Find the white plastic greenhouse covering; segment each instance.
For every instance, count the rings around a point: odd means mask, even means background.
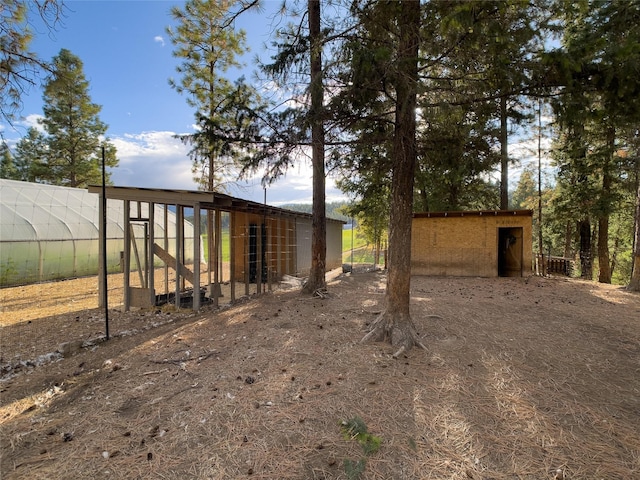
[[[99,266],[99,197],[83,189],[71,188],[0,179],[0,287],[98,274]],[[121,270],[120,256],[123,246],[124,202],[116,200],[108,200],[107,211],[107,260],[109,272],[117,272]],[[164,220],[164,208],[160,205],[155,205],[155,233],[160,241],[165,237]],[[169,248],[175,248],[175,213],[167,211]],[[193,225],[186,221],[184,227],[186,252],[192,251]],[[144,237],[144,227],[140,222],[134,225],[134,237],[141,245]],[[148,216],[147,203],[141,205],[140,216]],[[132,203],[132,211],[136,208]]]

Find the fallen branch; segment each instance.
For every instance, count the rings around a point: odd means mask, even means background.
[[[183,359],[170,359],[156,360],[152,360],[152,363],[159,364],[171,364],[180,366],[181,365],[191,361],[197,361],[198,363],[209,358],[214,355],[218,354],[220,352],[214,351],[206,354],[191,358]]]
[[[158,374],[163,373],[169,371],[168,367],[167,369],[166,367],[165,369],[153,371],[145,372],[140,375],[143,376]]]

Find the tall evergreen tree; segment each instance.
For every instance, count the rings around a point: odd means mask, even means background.
[[[632,272],[631,279],[629,283],[629,289],[633,291],[640,291],[640,182],[637,182],[638,186],[636,196],[635,216],[633,241],[632,262]]]
[[[89,94],[89,84],[84,75],[82,61],[67,49],[62,49],[53,60],[53,71],[46,81],[43,95],[44,105],[43,110],[44,116],[41,121],[46,133],[45,141],[46,149],[43,159],[43,168],[39,175],[40,180],[47,183],[72,187],[85,187],[90,184],[99,184],[102,178],[101,161],[101,147],[105,147],[105,165],[111,168],[117,167],[116,148],[104,137],[108,127],[99,118],[101,106],[91,102]],[[107,171],[107,182],[110,176]]]
[[[311,256],[312,260],[310,273],[303,292],[310,293],[325,288],[326,258],[326,162],[334,154],[325,152],[327,132],[331,128],[325,104],[325,76],[330,67],[324,61],[324,52],[331,49],[330,42],[340,34],[331,34],[332,28],[321,28],[322,22],[330,23],[337,19],[328,19],[321,16],[321,0],[308,0],[301,11],[290,10],[285,6],[284,10],[299,21],[287,25],[275,34],[277,51],[271,63],[262,65],[262,70],[280,90],[281,104],[266,115],[260,116],[260,134],[254,144],[258,146],[253,158],[247,158],[243,172],[254,172],[261,168],[265,168],[264,182],[268,183],[283,175],[288,169],[310,153],[313,171],[313,211]],[[286,109],[280,106],[287,104]]]
[[[508,155],[508,144],[512,125],[520,123],[526,118],[524,95],[531,91],[538,65],[538,55],[542,47],[543,38],[548,32],[548,15],[544,13],[547,1],[543,0],[532,2],[517,0],[489,0],[481,2],[435,2],[429,8],[442,23],[432,30],[437,42],[431,46],[426,40],[423,45],[430,58],[436,59],[437,63],[426,72],[425,79],[431,102],[449,103],[455,105],[470,105],[469,111],[475,115],[474,130],[495,137],[488,142],[499,144],[500,186],[500,209],[508,209],[508,172],[512,160]]]
[[[212,191],[224,190],[224,184],[235,170],[234,158],[244,152],[236,148],[240,132],[248,127],[250,117],[247,113],[258,100],[258,94],[241,79],[234,83],[225,76],[229,69],[240,66],[238,57],[248,51],[245,32],[234,28],[234,19],[242,12],[256,5],[256,1],[243,1],[187,0],[183,6],[172,7],[171,14],[178,24],[174,29],[169,27],[168,32],[175,47],[173,55],[182,61],[177,68],[180,79],[170,79],[169,84],[178,92],[186,95],[187,104],[195,110],[196,133],[177,136],[191,148],[190,154],[193,164],[192,169],[194,177],[200,188]]]
[[[488,181],[500,160],[495,148],[497,130],[491,125],[491,112],[485,103],[459,105],[445,105],[426,107],[422,110],[425,121],[419,126],[418,139],[418,166],[416,177],[417,209],[423,211],[445,211],[475,209],[494,209],[499,207],[499,192],[495,185]]]
[[[633,222],[633,233],[631,239],[631,277],[628,288],[633,291],[640,291],[640,129],[637,127],[632,127],[626,133],[625,138],[628,151],[630,170],[628,174],[627,190],[631,197],[635,196],[635,204]]]
[[[0,178],[7,179],[11,179],[15,180],[19,179],[19,173],[16,168],[13,156],[8,146],[4,140],[0,145]]]
[[[589,189],[574,189],[580,202],[591,203],[591,209],[582,211],[581,230],[581,257],[583,261],[583,274],[591,276],[584,258],[590,259],[591,218],[597,222],[597,251],[600,282],[611,283],[609,228],[610,215],[619,207],[619,181],[625,160],[618,155],[621,132],[640,121],[640,82],[637,66],[640,62],[640,1],[632,0],[627,2],[606,1],[600,2],[578,2],[564,4],[564,17],[567,27],[563,41],[565,56],[565,86],[555,109],[566,145],[565,151],[572,152],[560,168],[568,172],[574,171],[575,187],[588,183]]]
[[[410,315],[411,241],[411,227],[413,216],[413,191],[416,161],[416,113],[418,82],[418,56],[421,18],[420,1],[402,0],[391,4],[379,3],[374,6],[371,18],[379,22],[386,17],[387,35],[393,40],[390,50],[394,70],[387,79],[394,94],[394,134],[391,152],[391,208],[393,212],[389,224],[388,276],[386,294],[386,308],[371,326],[363,341],[387,341],[397,348],[395,358],[417,345],[425,349],[416,331]]]
[[[353,199],[347,208],[348,215],[356,218],[360,227],[364,231],[368,241],[375,245],[375,263],[378,264],[382,240],[387,236],[390,214],[390,187],[391,181],[385,160],[387,155],[384,145],[369,144],[361,146],[351,154],[347,155],[341,166],[343,173],[335,184]],[[372,160],[377,158],[377,162]]]
[[[320,0],[308,0],[309,43],[310,51],[310,107],[309,118],[311,130],[311,142],[313,177],[312,245],[311,267],[308,280],[303,290],[307,293],[312,293],[326,287],[326,212],[325,172],[324,99],[324,87],[322,67],[322,56],[323,42],[321,28],[321,11]]]
[[[46,142],[44,134],[34,127],[30,127],[25,135],[17,144],[15,150],[15,164],[16,172],[20,180],[30,182],[40,183],[45,181],[47,174],[45,166],[45,160],[47,152]]]

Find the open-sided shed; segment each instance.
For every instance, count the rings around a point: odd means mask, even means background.
[[[414,214],[412,225],[412,275],[449,276],[475,276],[486,277],[509,276],[524,276],[532,273],[532,210],[513,210],[503,211],[429,212]]]
[[[272,281],[279,281],[283,275],[307,275],[310,267],[311,236],[305,233],[311,224],[311,215],[233,197],[215,192],[109,186],[105,188],[106,198],[124,201],[124,265],[131,264],[132,243],[127,233],[132,222],[145,224],[144,252],[143,269],[139,266],[142,288],[131,286],[128,269],[124,273],[124,309],[128,310],[131,306],[147,306],[156,304],[157,300],[153,269],[148,267],[159,259],[176,274],[175,292],[165,292],[165,297],[172,296],[178,307],[185,294],[185,281],[191,285],[192,309],[199,309],[202,295],[192,293],[202,291],[201,267],[209,273],[205,284],[208,297],[217,303],[223,281],[230,285],[230,301],[236,300],[236,283],[243,283],[244,294],[249,294],[250,284],[255,284],[258,292],[266,285],[270,287]],[[157,205],[175,212],[179,226],[186,215],[193,216],[193,239],[206,234],[207,255],[203,255],[200,242],[192,242],[193,252],[185,252],[184,231],[178,232],[173,248],[166,248],[156,235],[153,216]],[[338,268],[342,262],[342,221],[327,219],[327,269]],[[98,194],[102,205],[103,195],[101,186],[90,186],[88,192]],[[101,281],[100,290],[100,304],[104,305],[105,288]],[[188,265],[185,261],[187,257],[201,260]],[[222,231],[223,222],[229,233],[226,238]],[[135,212],[151,212],[145,217]]]

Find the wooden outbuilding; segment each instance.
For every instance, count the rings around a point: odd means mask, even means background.
[[[527,210],[431,212],[414,214],[412,225],[412,275],[446,276],[511,277],[526,276],[532,274],[532,210]]]
[[[124,311],[133,307],[147,307],[158,304],[159,298],[171,299],[178,308],[186,295],[191,297],[190,305],[196,311],[205,297],[217,303],[222,294],[221,283],[229,287],[231,303],[238,297],[238,287],[242,290],[239,295],[249,295],[253,287],[258,294],[286,275],[307,276],[311,265],[311,215],[242,199],[215,192],[109,186],[103,191],[102,186],[89,186],[89,192],[100,195],[100,244],[105,237],[102,228],[104,198],[124,201],[124,241],[122,249],[122,260],[124,279]],[[327,218],[327,243],[326,270],[337,268],[342,264],[342,221]],[[173,239],[157,234],[155,216],[159,205],[164,212],[170,210],[176,214],[178,228]],[[100,269],[100,305],[104,307],[106,294],[103,255],[101,248]],[[164,293],[156,291],[157,264],[164,268]],[[133,223],[144,226],[142,238],[132,238]],[[189,235],[194,241],[185,242],[184,224],[194,227]],[[173,291],[166,291],[171,270]],[[132,273],[137,271],[136,285],[132,286]],[[185,214],[191,218],[191,223],[184,222]],[[200,279],[204,271],[208,275],[205,280]],[[205,236],[206,242],[196,240]]]

